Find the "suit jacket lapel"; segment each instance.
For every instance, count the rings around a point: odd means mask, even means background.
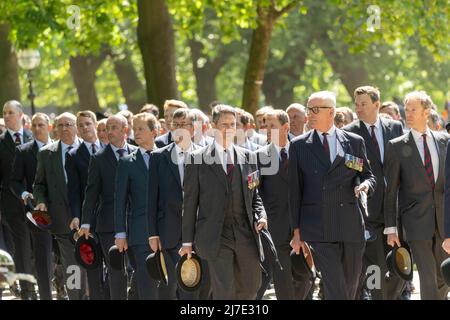
[[[276,148],[272,142],[267,149],[267,158],[272,160],[274,161],[278,161],[279,166],[278,169],[278,174],[281,178],[287,182],[288,178],[287,173],[283,168],[283,164],[281,160],[280,156],[277,151]]]
[[[413,165],[415,165],[422,174],[425,180],[429,183],[428,177],[421,157],[413,136],[411,132],[409,132],[409,134],[405,137],[404,141],[412,150]]]
[[[142,154],[140,150],[138,149],[139,150],[135,151],[135,160],[138,164],[143,172],[147,172],[148,170],[147,165],[146,167],[145,161]]]
[[[374,154],[376,159],[381,163],[381,158],[377,155],[380,154],[376,151],[376,147],[372,141],[372,137],[363,121],[360,121],[360,127],[359,131],[361,136],[363,137],[366,142],[365,144],[368,150]],[[384,140],[386,135],[385,131],[382,125],[383,139]],[[381,149],[380,152],[381,154]]]
[[[320,161],[327,169],[330,165],[330,161],[325,154],[324,150],[323,149],[323,145],[316,131],[317,130],[312,130],[309,136],[306,141],[306,145],[312,152]]]
[[[65,178],[65,168],[63,167],[62,158],[62,148],[61,141],[59,141],[53,149],[51,153],[50,154],[52,158],[51,160],[53,163],[53,167],[57,170],[55,170],[57,182],[59,183],[60,189],[59,189],[62,193],[65,201],[67,202],[67,186]]]
[[[116,168],[117,166],[117,162],[118,162],[113,150],[110,144],[108,144],[105,151],[106,155],[105,155],[108,160],[113,168]]]
[[[445,167],[446,147],[446,142],[440,139],[431,131],[431,135],[433,136],[434,142],[436,146],[436,149],[438,153],[439,163],[438,176],[436,181],[436,185],[442,182],[440,181],[444,179],[445,172],[444,171]]]
[[[25,143],[31,141],[33,138],[31,132],[30,132],[27,130],[23,130],[23,143]]]
[[[32,147],[32,154],[35,160],[37,160],[37,154],[39,150],[39,149],[38,145],[36,141],[34,141]]]
[[[6,130],[5,141],[6,139],[6,144],[9,150],[9,151],[14,153],[15,149],[15,143],[13,138],[10,134],[8,130]]]
[[[225,189],[229,189],[228,188],[227,178],[222,166],[222,163],[218,156],[214,147],[214,144],[212,144],[208,146],[206,153],[206,159],[208,159],[214,162],[210,165],[208,165],[217,177],[218,179],[223,185]]]
[[[82,142],[79,148],[80,149],[80,153],[84,159],[88,163],[89,163],[90,153],[87,147],[84,142]]]
[[[177,159],[177,155],[175,155],[176,150],[175,145],[176,144],[172,144],[172,145],[165,153],[164,151],[164,156],[165,156],[170,168],[174,176],[180,187],[182,187],[181,183],[181,179],[178,167],[178,164],[174,163],[174,161],[172,161],[172,157],[173,159]],[[172,156],[173,153],[173,158]]]
[[[337,142],[336,140],[337,145],[339,143],[343,151],[344,155],[352,152],[348,152],[350,148],[349,141],[342,131],[340,129],[336,128],[336,136]],[[340,165],[340,163],[344,161],[344,157],[340,155],[339,154],[337,150],[336,151],[336,155],[335,159],[330,168],[328,171],[329,172],[333,170]]]

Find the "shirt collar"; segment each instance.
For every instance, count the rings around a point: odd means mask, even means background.
[[[182,147],[179,147],[175,142],[174,145],[177,155],[181,153],[182,152],[188,152],[188,153],[192,152],[192,142],[189,147],[186,151],[184,151],[180,148]]]
[[[288,141],[286,145],[283,147],[281,147],[279,146],[274,143],[272,143],[276,150],[279,155],[280,153],[282,148],[284,148],[286,151],[288,155],[289,153],[290,142]]]
[[[128,144],[125,142],[124,146],[121,148],[119,148],[115,147],[111,142],[110,145],[114,153],[116,154],[117,150],[121,149],[125,149],[128,153]]]
[[[145,155],[148,150],[145,149],[146,148],[139,147],[139,149],[142,155]],[[150,151],[154,150],[152,149],[153,150],[149,150]]]
[[[333,125],[327,132],[329,137],[334,136],[336,132],[336,127]],[[315,129],[319,136],[320,136],[324,133],[320,131],[318,131],[320,130]]]
[[[381,128],[381,121],[379,117],[377,117],[377,119],[373,125],[374,125],[377,130],[380,130]],[[372,125],[367,123],[363,121],[363,122],[369,131],[370,133],[371,127]]]
[[[60,140],[63,151],[66,151],[69,146],[73,146],[71,147],[76,148],[79,144],[79,140],[76,138],[75,137],[74,143],[71,145],[65,144],[62,140],[61,142]]]
[[[15,137],[14,134],[18,132],[20,135],[21,136],[23,137],[23,127],[21,127],[18,131],[14,131],[8,128],[9,129],[7,129],[9,133],[11,136],[12,137],[14,138]]]
[[[222,154],[226,151],[225,150],[224,147],[220,145],[220,144],[215,141],[214,142],[214,146],[217,151]],[[233,144],[231,144],[228,150],[232,152],[234,151],[233,148],[234,150]]]
[[[42,142],[36,139],[35,141],[36,141],[38,148],[39,149],[40,149],[45,145],[49,143],[51,143],[51,142],[49,139],[47,143]]]
[[[95,145],[98,151],[101,147],[99,140],[98,139],[93,143],[91,143],[84,140],[85,141],[83,141],[86,146],[89,150],[91,149],[91,145],[94,144],[95,144]]]
[[[423,133],[421,133],[416,130],[411,128],[410,131],[412,134],[415,140],[420,140],[418,139],[422,138]],[[425,132],[425,133],[427,136],[428,137],[432,137],[430,129],[429,130],[428,126]]]

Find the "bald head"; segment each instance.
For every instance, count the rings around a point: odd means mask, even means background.
[[[109,142],[116,147],[119,148],[123,147],[126,141],[128,129],[128,123],[126,118],[123,115],[118,114],[108,117],[106,124],[106,128]]]
[[[14,100],[10,100],[5,103],[3,107],[3,116],[5,123],[6,128],[11,129],[9,130],[17,131],[21,129],[22,127],[22,121],[23,115],[22,106],[19,101]]]

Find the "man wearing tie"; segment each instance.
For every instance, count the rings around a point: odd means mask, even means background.
[[[32,131],[35,139],[17,147],[13,168],[11,182],[11,189],[18,198],[22,199],[25,205],[28,198],[33,199],[32,190],[36,172],[37,160],[37,154],[39,149],[50,142],[49,135],[49,117],[43,113],[36,113],[32,119]],[[34,256],[40,300],[52,300],[52,286],[51,281],[53,272],[52,249],[52,237],[50,233],[41,230],[37,228],[31,228],[32,245]]]
[[[81,217],[81,210],[85,195],[90,157],[104,147],[97,137],[96,124],[97,126],[96,115],[91,111],[81,111],[77,113],[77,125],[78,133],[83,141],[78,147],[71,150],[68,154],[66,165],[66,170],[68,174],[68,184],[69,200],[72,217],[70,225],[71,230],[76,229],[78,231]],[[104,300],[103,289],[103,267],[102,263],[96,270],[86,270],[89,289],[89,298],[92,300]],[[95,218],[90,222],[94,229],[95,223]]]
[[[401,246],[400,239],[408,242],[419,273],[421,299],[441,300],[446,298],[448,290],[439,269],[442,261],[449,256],[444,252],[442,245],[445,234],[444,229],[444,180],[446,147],[449,137],[447,133],[433,132],[427,126],[428,117],[433,104],[431,98],[423,91],[414,91],[406,95],[404,100],[407,126],[411,129],[409,133],[389,141],[385,155],[385,174],[387,182],[384,204],[385,221],[387,241],[390,246]]]
[[[114,220],[114,210],[115,188],[116,170],[119,159],[138,149],[126,143],[128,128],[127,119],[120,115],[113,115],[108,118],[107,123],[107,128],[109,144],[103,149],[91,156],[88,172],[88,177],[84,200],[82,208],[80,236],[89,237],[91,220],[95,219],[95,231],[98,235],[99,240],[108,271],[110,290],[112,300],[125,300],[127,295],[127,280],[125,274],[121,271],[112,269],[109,261],[109,257],[108,253],[111,246],[115,245]]]
[[[371,195],[375,188],[375,178],[372,173],[366,157],[364,140],[355,134],[342,131],[334,126],[336,102],[335,95],[328,91],[315,92],[309,97],[307,105],[308,126],[314,130],[291,141],[289,149],[289,207],[291,218],[291,226],[294,230],[291,245],[298,255],[303,241],[307,241],[313,249],[313,255],[316,266],[321,272],[324,285],[325,299],[354,299],[362,266],[362,261],[365,244],[364,231],[364,221],[357,200],[361,192]]]
[[[267,264],[263,264],[269,273],[268,277],[263,277],[263,284],[260,293],[262,295],[266,289],[269,281],[273,278],[277,300],[284,300],[305,299],[311,287],[312,283],[295,283],[292,276],[290,254],[291,250],[290,243],[292,232],[289,220],[288,197],[288,155],[290,143],[288,139],[289,128],[289,116],[284,110],[271,110],[265,116],[265,122],[267,126],[267,135],[269,144],[263,147],[257,151],[258,164],[261,174],[259,189],[259,193],[263,202],[268,218],[268,229],[271,234],[278,253],[278,257],[283,268],[273,267]]]
[[[154,139],[157,133],[156,128],[157,120],[153,114],[147,113],[141,113],[134,116],[133,121],[133,128],[135,141],[139,147],[138,149],[127,156],[119,160],[116,173],[115,190],[114,222],[115,234],[115,243],[121,253],[131,248],[129,254],[133,255],[136,262],[136,278],[138,291],[140,300],[155,300],[157,297],[157,286],[156,281],[150,278],[146,268],[146,258],[150,253],[150,249],[148,243],[148,216],[149,212],[148,207],[149,171],[150,153],[155,148],[154,143]],[[130,207],[130,213],[127,217],[127,207]]]
[[[383,233],[384,229],[384,221],[383,204],[385,181],[383,167],[385,151],[388,141],[402,135],[403,131],[402,126],[400,122],[386,119],[378,116],[380,105],[380,93],[378,89],[370,86],[364,86],[356,89],[354,93],[355,105],[355,109],[359,120],[357,120],[342,129],[360,135],[365,141],[367,155],[372,171],[376,178],[378,183],[374,193],[368,200],[368,210],[369,216],[365,217],[366,229],[371,240],[366,243],[366,247],[364,255],[364,265],[361,280],[365,282],[365,276],[367,267],[373,265],[379,266],[381,271],[381,288],[370,290],[372,300],[380,300],[382,299],[393,300],[398,298],[399,292],[404,284],[404,280],[392,274],[388,283],[385,278],[387,271],[385,256],[389,250],[386,241],[386,237]]]
[[[38,152],[37,159],[37,167],[35,180],[33,188],[33,194],[37,204],[36,209],[48,212],[52,219],[51,232],[54,236],[57,242],[60,251],[66,284],[67,284],[67,278],[73,271],[69,267],[77,264],[74,255],[74,246],[70,239],[70,230],[69,226],[72,220],[72,216],[69,204],[67,182],[67,173],[65,169],[67,154],[70,150],[78,146],[80,142],[77,137],[76,118],[73,114],[66,112],[56,118],[56,126],[60,140],[45,146]],[[67,285],[67,292],[70,300],[77,300],[81,298],[81,287],[75,289]]]
[[[30,233],[25,221],[25,216],[23,202],[20,197],[15,196],[10,188],[12,176],[12,166],[15,154],[16,147],[31,140],[31,133],[22,127],[22,122],[23,114],[20,102],[12,100],[6,102],[3,107],[3,116],[5,123],[6,129],[4,133],[0,135],[0,164],[1,202],[1,224],[5,227],[5,231],[9,234],[13,243],[9,243],[8,250],[12,254],[16,268],[16,272],[31,273],[31,250]],[[24,281],[20,281],[22,299],[35,299],[35,293],[31,284]]]
[[[184,183],[184,193],[182,223],[182,247],[179,255],[187,254],[189,259],[194,246],[199,256],[207,260],[211,278],[212,295],[214,299],[254,299],[261,284],[261,269],[259,265],[262,249],[257,232],[267,226],[266,214],[257,190],[258,173],[255,154],[233,144],[236,128],[236,114],[234,108],[224,105],[215,105],[212,116],[216,131],[215,142],[210,146],[194,151],[186,168]]]
[[[191,141],[194,134],[193,121],[195,116],[189,109],[183,108],[175,111],[173,115],[173,120],[170,125],[174,129],[173,136],[175,141],[167,146],[159,149],[153,152],[150,170],[149,207],[149,243],[151,248],[154,252],[160,249],[164,249],[171,261],[168,265],[168,273],[169,283],[168,287],[160,287],[159,294],[159,299],[165,299],[176,300],[177,284],[175,266],[180,258],[178,252],[181,246],[182,216],[183,192],[183,184],[185,173],[185,167],[186,161],[192,151],[198,149]],[[192,299],[194,296],[186,294],[183,290],[178,290],[180,299]]]

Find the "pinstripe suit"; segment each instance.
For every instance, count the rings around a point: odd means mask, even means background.
[[[374,192],[376,180],[372,173],[367,160],[364,140],[357,135],[336,128],[336,143],[341,149],[332,163],[327,158],[321,141],[316,131],[311,131],[292,140],[289,152],[289,206],[292,228],[300,230],[301,239],[310,243],[314,251],[315,262],[323,277],[326,299],[353,299],[355,295],[359,276],[362,266],[362,259],[364,247],[364,222],[354,194],[355,180],[358,178],[369,187],[369,196]],[[349,154],[363,159],[363,168],[361,172],[349,168],[345,165],[344,154]]]

